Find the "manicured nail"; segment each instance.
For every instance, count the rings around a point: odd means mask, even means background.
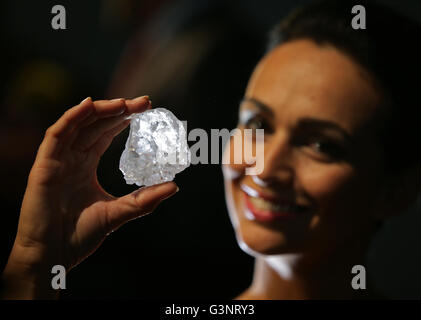
[[[81,101],[81,104],[89,100],[91,100],[91,97],[90,96]]]
[[[140,97],[139,97],[129,100],[131,104],[132,103],[134,104],[140,102],[143,100],[148,101],[149,99],[149,97],[147,96],[142,96]]]

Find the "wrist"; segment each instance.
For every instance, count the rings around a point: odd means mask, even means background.
[[[36,258],[37,254],[29,249],[23,249],[15,245],[12,250],[5,268],[1,276],[1,289],[0,294],[2,299],[57,299],[59,296],[59,290],[52,289],[51,282],[53,276],[51,272],[52,266],[50,266],[47,259]]]

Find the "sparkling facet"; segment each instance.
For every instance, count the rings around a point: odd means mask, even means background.
[[[176,118],[174,114],[165,108],[156,108],[137,114],[131,115],[130,131],[125,148],[120,159],[120,170],[122,171],[127,184],[136,184],[139,186],[148,186],[168,181],[172,181],[177,173],[181,172],[190,165],[191,157],[190,151],[187,142],[187,134],[182,122]]]

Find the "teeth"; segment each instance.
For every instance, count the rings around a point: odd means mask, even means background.
[[[297,206],[283,205],[271,202],[261,198],[251,197],[250,196],[250,200],[253,205],[257,208],[262,210],[266,210],[282,212],[288,212],[295,213],[301,210]]]

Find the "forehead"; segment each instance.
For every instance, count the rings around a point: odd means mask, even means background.
[[[373,118],[376,114],[380,100],[380,96],[374,86],[370,75],[361,67],[345,54],[331,46],[320,46],[309,40],[296,40],[281,45],[274,49],[262,59],[254,71],[248,85],[245,97],[258,99],[273,109],[276,119],[285,118],[286,113],[292,116],[309,116],[336,122],[352,132],[357,128]]]

